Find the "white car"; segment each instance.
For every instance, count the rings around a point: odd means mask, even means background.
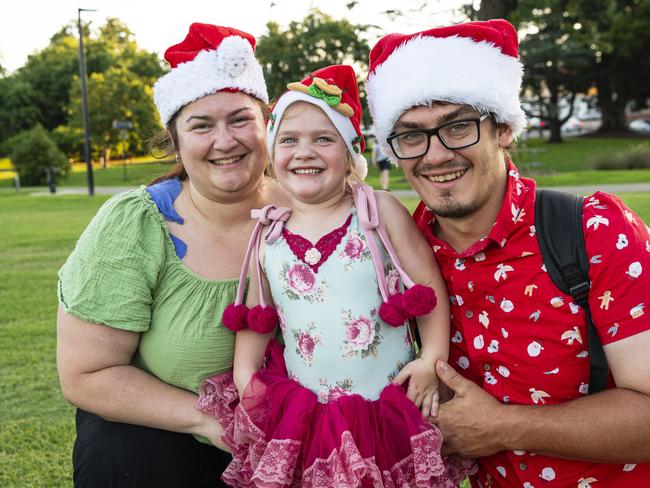
[[[637,119],[629,123],[629,128],[633,131],[643,133],[650,133],[650,119]]]
[[[576,117],[571,117],[561,126],[561,131],[568,134],[575,133],[580,133],[586,130],[585,123]]]

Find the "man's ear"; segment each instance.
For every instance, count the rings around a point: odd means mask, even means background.
[[[497,128],[497,132],[498,142],[500,148],[505,149],[509,147],[512,143],[514,138],[512,129],[509,125],[505,124],[498,124]]]

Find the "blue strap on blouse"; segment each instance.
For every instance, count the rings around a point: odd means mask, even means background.
[[[172,178],[160,182],[146,188],[146,190],[156,204],[158,209],[164,218],[168,221],[180,224],[184,224],[184,220],[176,211],[172,205],[180,193],[182,188],[181,181],[177,178]],[[187,245],[183,240],[170,233],[170,236],[173,243],[176,255],[179,259],[183,259],[187,252]]]

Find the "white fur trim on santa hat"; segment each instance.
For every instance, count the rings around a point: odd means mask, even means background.
[[[323,100],[301,92],[291,90],[282,95],[274,107],[272,113],[271,117],[267,125],[267,142],[269,153],[272,158],[277,132],[279,127],[284,113],[291,104],[301,101],[317,106],[323,110],[337,130],[343,139],[349,152],[352,156],[357,174],[363,179],[367,174],[367,163],[364,156],[360,151],[360,143],[353,144],[352,141],[359,136],[349,118],[334,109]]]
[[[478,43],[469,38],[455,36],[443,38],[417,36],[399,47],[369,75],[366,88],[375,133],[386,155],[394,156],[386,141],[399,117],[407,110],[415,106],[428,104],[433,101],[442,101],[473,106],[479,111],[493,113],[499,122],[508,124],[516,137],[523,129],[527,120],[519,100],[523,71],[523,67],[517,58],[504,54],[492,44],[484,41]]]
[[[268,97],[261,67],[255,58],[250,43],[239,36],[229,36],[220,43],[218,49],[200,51],[193,60],[179,64],[168,73],[157,80],[153,87],[155,103],[158,109],[162,121],[165,126],[174,114],[185,105],[202,97],[227,88],[236,89],[251,95],[268,104]]]

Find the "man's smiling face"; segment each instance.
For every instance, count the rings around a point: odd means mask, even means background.
[[[480,122],[480,140],[474,145],[461,149],[451,150],[445,147],[436,136],[431,137],[429,149],[425,155],[415,159],[405,159],[399,161],[407,180],[434,214],[440,217],[456,219],[468,217],[486,205],[501,205],[501,201],[496,201],[503,194],[497,189],[506,184],[506,170],[503,158],[503,150],[512,142],[512,131],[507,127],[497,127],[490,117]],[[434,104],[430,106],[420,106],[410,109],[402,114],[393,127],[393,133],[399,133],[411,130],[433,128],[456,120],[478,118],[481,114],[471,106],[452,104]]]

